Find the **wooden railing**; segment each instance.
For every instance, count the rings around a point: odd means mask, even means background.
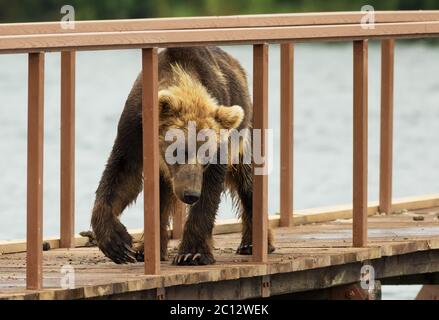
[[[145,199],[144,203],[145,239],[145,274],[156,274],[160,273],[159,240],[159,199],[157,77],[157,48],[162,47],[246,44],[253,44],[254,74],[253,101],[254,105],[253,126],[257,129],[266,129],[268,116],[268,43],[281,43],[281,157],[280,226],[292,226],[293,195],[293,43],[307,41],[353,41],[354,90],[353,217],[353,246],[360,247],[367,246],[367,199],[368,87],[368,39],[382,39],[382,65],[380,211],[390,213],[392,209],[393,76],[394,40],[398,38],[416,38],[437,37],[439,33],[439,11],[375,12],[375,23],[372,28],[361,24],[364,12],[265,15],[187,18],[76,22],[75,29],[63,29],[59,23],[0,24],[0,53],[29,53],[28,148],[27,231],[27,289],[38,289],[42,287],[43,158],[44,64],[44,52],[61,51],[61,247],[74,247],[74,216],[75,110],[75,51],[133,48],[142,50],[143,85],[143,109],[144,143],[144,177]],[[254,175],[253,222],[253,253],[255,262],[267,262],[267,175]],[[174,219],[174,235],[180,235],[183,221],[182,209]]]

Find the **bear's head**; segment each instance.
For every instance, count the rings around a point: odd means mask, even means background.
[[[210,164],[219,162],[220,148],[227,139],[227,132],[240,126],[244,118],[244,112],[241,106],[222,106],[209,94],[204,86],[196,79],[177,66],[173,68],[175,78],[172,85],[159,91],[160,127],[161,170],[169,179],[172,183],[174,192],[177,198],[187,204],[192,205],[198,201],[201,195],[204,174]]]

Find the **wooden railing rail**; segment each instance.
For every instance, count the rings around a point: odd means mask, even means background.
[[[29,53],[29,96],[27,232],[27,289],[41,289],[42,283],[43,162],[44,52],[62,51],[61,71],[61,247],[74,247],[74,206],[75,118],[75,52],[81,50],[93,50],[133,48],[142,50],[143,84],[144,140],[145,199],[144,220],[148,232],[144,236],[148,245],[145,249],[145,274],[156,274],[160,272],[159,247],[158,128],[157,91],[157,47],[190,46],[188,45],[252,44],[254,64],[253,95],[254,112],[253,125],[255,129],[267,128],[268,110],[268,43],[281,43],[281,129],[282,137],[281,159],[280,226],[291,226],[293,207],[293,88],[294,42],[307,41],[353,41],[353,80],[354,84],[353,103],[354,112],[353,195],[353,245],[360,247],[367,246],[367,169],[368,39],[382,39],[382,73],[380,187],[380,211],[392,213],[392,156],[394,40],[400,38],[414,38],[437,37],[439,33],[439,11],[375,12],[375,23],[372,29],[361,24],[364,13],[357,12],[267,15],[103,21],[77,22],[74,30],[64,30],[56,23],[0,24],[0,53]],[[267,231],[268,223],[267,200],[267,176],[254,175],[253,222],[253,253],[255,262],[267,262]],[[180,208],[174,218],[174,238],[180,238],[184,221],[184,208]]]
[[[74,29],[64,29],[60,22],[27,23],[13,24],[0,24],[0,36],[19,35],[51,34],[74,33],[122,32],[132,31],[165,30],[205,29],[226,28],[276,27],[289,26],[335,25],[346,24],[358,24],[364,16],[364,12],[332,12],[328,13],[273,14],[259,15],[222,16],[202,17],[172,18],[163,18],[124,20],[76,21]],[[375,23],[431,22],[439,20],[439,15],[438,11],[377,11],[375,14]]]
[[[148,30],[138,31],[102,32],[29,35],[16,35],[0,36],[0,53],[24,53],[45,51],[80,50],[134,49],[141,47],[169,47],[238,44],[273,43],[293,41],[297,42],[312,41],[342,41],[366,39],[399,38],[423,38],[436,36],[439,32],[439,21],[422,22],[376,23],[373,30],[366,28],[361,24],[320,25],[304,26],[269,27],[235,28],[197,29]]]

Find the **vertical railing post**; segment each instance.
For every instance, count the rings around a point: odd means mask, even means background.
[[[32,290],[37,290],[42,288],[42,253],[43,231],[43,170],[44,134],[44,53],[29,53],[28,78],[28,143],[27,166],[27,237],[26,241],[27,247],[27,256],[26,277],[27,289]]]
[[[61,147],[61,161],[60,202],[61,215],[60,248],[71,248],[75,247],[74,231],[75,191],[75,69],[76,55],[75,51],[65,51],[61,53]]]
[[[382,41],[381,64],[381,127],[380,160],[380,182],[379,205],[379,211],[383,213],[392,214],[392,176],[393,146],[393,124],[394,82],[394,51],[395,41],[392,39],[387,39]]]
[[[280,227],[291,227],[293,224],[293,144],[294,103],[294,89],[293,85],[294,69],[294,48],[292,43],[281,44],[281,128],[280,143],[281,147],[280,188]]]
[[[173,217],[172,239],[181,239],[182,237],[185,222],[186,218],[186,205],[180,201],[177,200],[177,202],[175,206],[175,211]]]
[[[266,151],[267,144],[266,137],[266,131],[268,127],[268,50],[269,48],[267,44],[256,44],[253,50],[253,71],[254,75],[253,82],[253,128],[261,132],[261,140],[260,150],[253,150],[254,154],[259,151],[261,155],[265,152],[265,156],[267,156]],[[266,173],[256,172],[262,169],[253,164],[253,213],[252,222],[253,258],[255,262],[267,262],[268,238],[268,209],[267,205],[268,181],[268,177]],[[253,148],[256,146],[253,143]]]
[[[148,48],[142,50],[142,100],[143,138],[143,159],[144,181],[144,239],[145,245],[144,250],[145,270],[145,274],[158,274],[160,271],[160,243],[159,182],[159,121],[158,98],[158,65],[157,48]]]
[[[354,41],[354,90],[353,94],[354,98],[353,113],[353,247],[363,247],[367,245],[367,202],[368,150],[368,40]]]

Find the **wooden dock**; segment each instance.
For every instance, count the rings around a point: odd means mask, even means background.
[[[268,264],[253,263],[250,258],[233,254],[240,241],[240,233],[217,234],[214,238],[217,263],[211,266],[177,267],[167,262],[161,264],[161,273],[158,277],[144,275],[144,264],[116,265],[102,255],[97,248],[54,249],[44,253],[44,290],[34,291],[26,290],[25,252],[0,255],[0,299],[216,299],[242,299],[267,297],[318,290],[358,283],[360,279],[360,270],[363,265],[373,265],[377,279],[397,283],[414,276],[438,280],[439,266],[439,207],[421,210],[405,211],[391,215],[375,215],[369,218],[369,246],[364,248],[352,248],[352,219],[345,219],[304,225],[291,228],[275,228],[277,252],[269,256]],[[65,265],[73,267],[75,288],[71,289],[62,289],[63,278],[62,269]],[[174,254],[178,240],[172,240],[170,254]]]
[[[376,11],[373,28],[366,28],[363,22],[364,12],[351,12],[156,19],[75,22],[75,29],[67,30],[57,23],[0,24],[0,54],[28,54],[27,224],[25,242],[0,243],[0,299],[92,299],[96,298],[165,299],[245,299],[330,290],[330,297],[353,297],[358,287],[363,266],[374,267],[375,278],[387,283],[439,283],[439,197],[418,199],[404,203],[395,202],[392,194],[393,172],[393,108],[395,40],[439,37],[439,11]],[[267,175],[253,174],[253,203],[252,210],[253,256],[244,257],[233,254],[240,240],[238,223],[218,225],[215,230],[216,265],[204,267],[176,267],[166,263],[159,263],[159,187],[157,133],[160,118],[156,109],[158,77],[157,49],[182,46],[233,45],[253,44],[253,129],[267,130],[268,113],[268,68],[269,44],[280,44],[281,82],[280,89],[282,118],[281,125],[281,161],[280,216],[268,219]],[[118,266],[107,259],[95,248],[84,248],[85,239],[74,239],[75,197],[75,58],[78,51],[136,49],[142,52],[143,92],[148,92],[142,102],[143,138],[143,158],[154,161],[144,161],[144,224],[148,229],[146,263]],[[294,44],[298,42],[321,42],[325,41],[350,41],[353,46],[353,169],[353,181],[352,207],[304,215],[294,213],[293,188]],[[59,52],[61,56],[61,112],[60,239],[50,240],[52,250],[43,253],[44,97],[45,56],[46,52]],[[381,40],[381,107],[379,203],[368,206],[368,40]],[[269,225],[275,228],[277,252],[267,257],[267,230]],[[181,234],[184,210],[177,210],[174,221],[173,236]],[[350,291],[336,290],[346,286],[357,285]],[[170,243],[172,255],[178,243],[174,240]],[[401,214],[373,216],[375,212]],[[263,149],[268,145],[264,138],[262,142]]]

